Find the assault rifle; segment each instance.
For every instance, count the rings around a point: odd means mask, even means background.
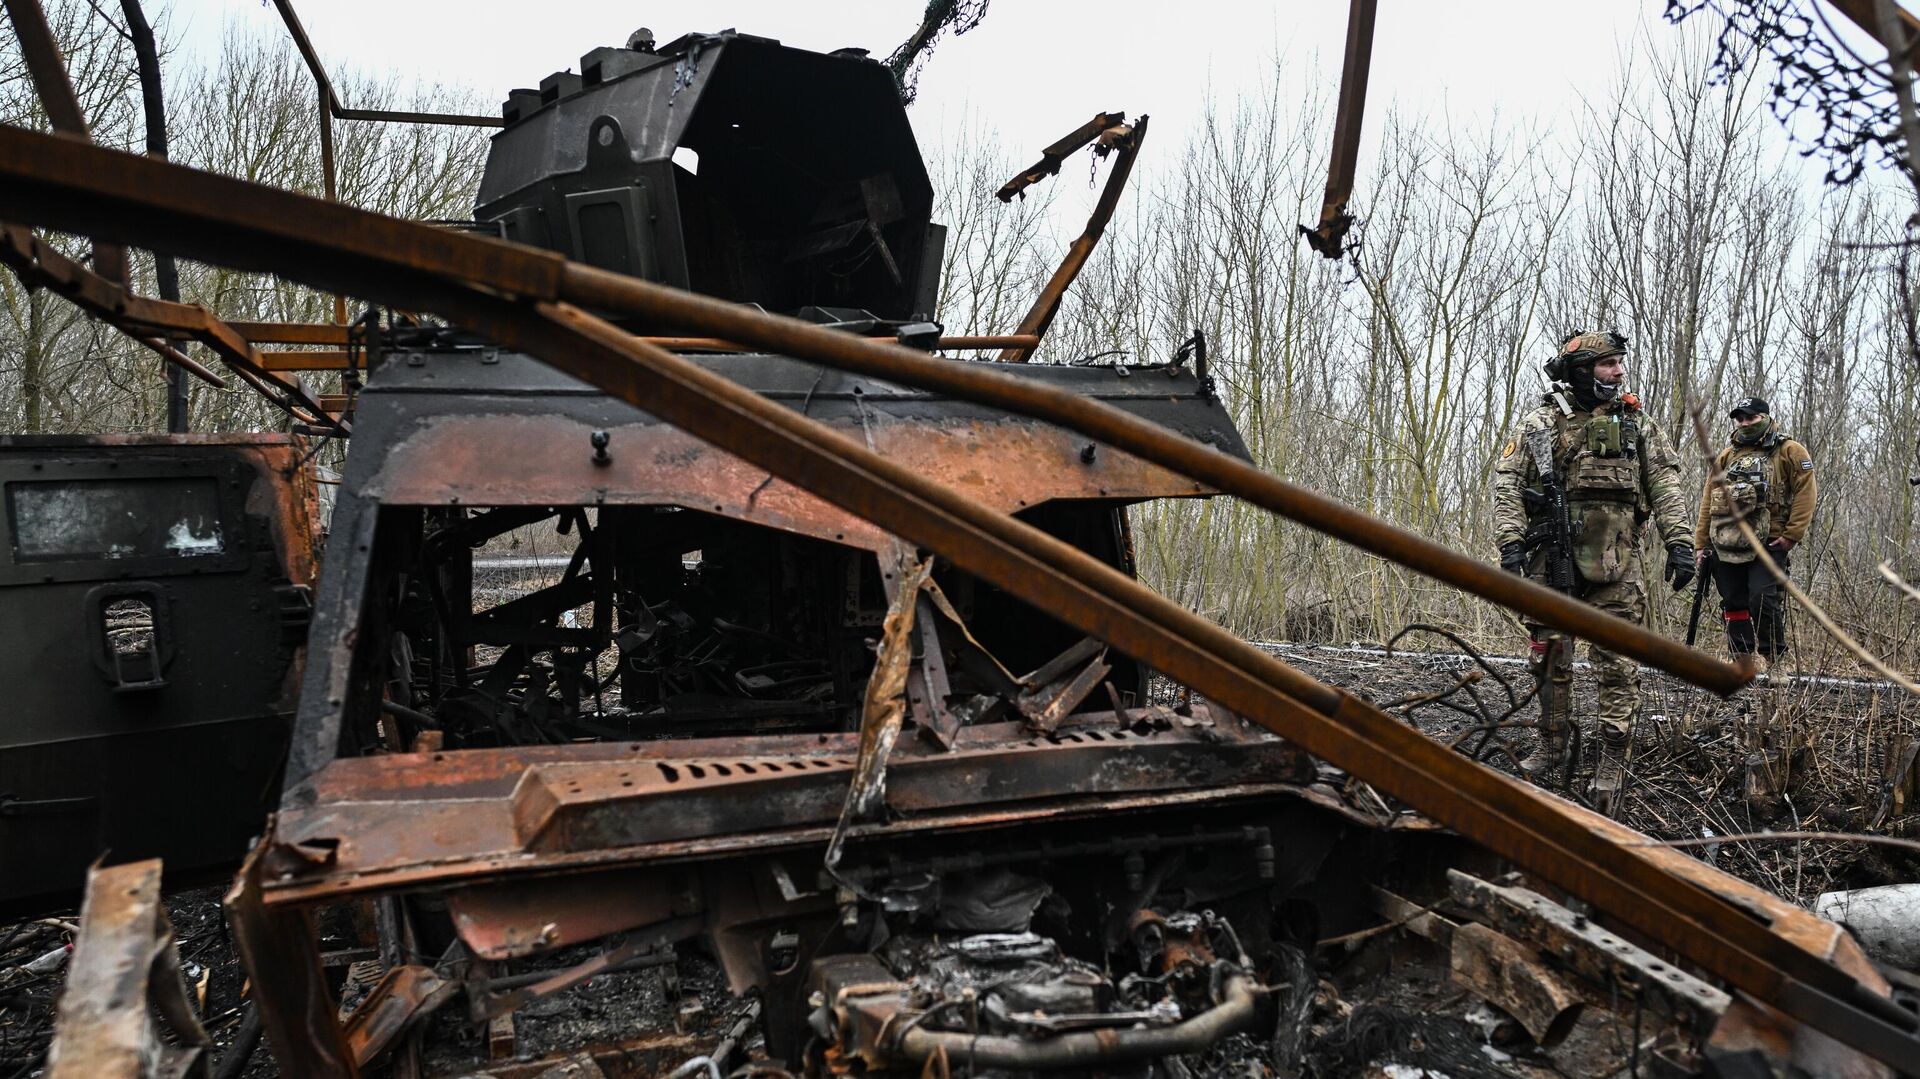
[[[1716,557],[1710,548],[1705,561],[1699,565],[1696,583],[1696,593],[1692,601],[1685,644],[1689,647],[1694,646],[1706,595],[1711,586],[1713,565]]]
[[[1524,441],[1540,475],[1540,488],[1522,491],[1528,514],[1535,522],[1528,530],[1525,539],[1529,556],[1537,550],[1545,550],[1545,582],[1549,587],[1572,594],[1576,580],[1573,558],[1573,529],[1564,481],[1554,464],[1553,433],[1546,429],[1537,429],[1524,436]]]

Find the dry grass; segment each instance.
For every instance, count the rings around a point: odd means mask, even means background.
[[[1719,840],[1687,847],[1689,854],[1808,908],[1820,892],[1920,879],[1920,853],[1906,847],[1830,839],[1729,839],[1767,832],[1857,833],[1906,839],[1920,837],[1920,804],[1895,809],[1886,798],[1888,753],[1920,735],[1920,701],[1888,684],[1861,678],[1832,650],[1819,649],[1769,682],[1724,701],[1663,675],[1642,671],[1642,711],[1628,765],[1630,784],[1618,819],[1659,841]],[[1464,676],[1480,668],[1454,654],[1365,654],[1325,647],[1286,647],[1282,657],[1322,679],[1406,712],[1414,723],[1434,738],[1472,749],[1481,719],[1447,705],[1468,703]],[[1784,782],[1777,797],[1748,798],[1749,766],[1764,767],[1756,755],[1775,750],[1788,766],[1773,769]],[[1515,756],[1527,752],[1538,707],[1524,700],[1508,728],[1496,732]],[[1595,702],[1591,672],[1583,665],[1576,670],[1575,715],[1589,732]],[[1494,679],[1484,676],[1471,686],[1496,715],[1505,710],[1505,695]],[[1525,666],[1511,659],[1492,659],[1520,695],[1532,687]],[[1512,772],[1512,755],[1491,749],[1485,755],[1490,765]],[[1448,688],[1456,691],[1444,701],[1430,699]]]

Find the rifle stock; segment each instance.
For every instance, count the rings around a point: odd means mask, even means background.
[[[1685,644],[1690,648],[1694,646],[1697,634],[1698,624],[1702,614],[1705,598],[1712,585],[1712,564],[1715,559],[1710,549],[1706,558],[1700,565],[1695,587],[1695,595],[1692,601]]]
[[[1549,587],[1570,594],[1574,591],[1576,577],[1573,559],[1573,531],[1564,479],[1555,467],[1551,430],[1541,429],[1528,433],[1524,440],[1540,476],[1537,506],[1544,512],[1538,526],[1530,530],[1527,539],[1529,553],[1544,548],[1546,554],[1544,583]]]

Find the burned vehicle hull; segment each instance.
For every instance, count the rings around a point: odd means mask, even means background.
[[[314,573],[315,499],[303,444],[286,436],[0,437],[0,488],[8,538],[0,554],[0,684],[8,687],[0,738],[0,904],[28,910],[77,896],[87,866],[100,858],[164,857],[174,882],[204,878],[237,865],[273,804],[286,755]]]
[[[1060,908],[1120,918],[1074,946],[1118,947],[1128,931],[1112,897],[1197,881],[1186,860],[1205,862],[1210,898],[1272,890],[1277,872],[1310,878],[1340,826],[1307,828],[1282,817],[1343,812],[1303,753],[1220,708],[1148,700],[1149,672],[1014,597],[917,553],[870,523],[526,358],[441,332],[396,335],[359,401],[354,447],[334,517],[334,550],[317,607],[300,742],[274,835],[257,868],[264,907],[382,895],[411,930],[470,956],[470,1001],[514,1000],[488,986],[514,966],[621,933],[662,945],[695,937],[708,941],[736,991],[761,995],[769,1050],[799,1066],[821,960],[876,932],[871,897],[892,892],[900,922],[1028,933],[1043,893]],[[700,362],[1131,572],[1129,503],[1197,493],[1192,482],[1049,425],[776,356],[737,354]],[[1074,388],[1236,454],[1245,451],[1219,403],[1190,369],[1030,367],[1022,375]],[[545,579],[504,591],[485,581],[501,536],[552,545]],[[900,712],[887,746],[876,747],[874,683],[897,668]],[[1014,892],[1003,908],[981,899],[956,900],[982,889]]]

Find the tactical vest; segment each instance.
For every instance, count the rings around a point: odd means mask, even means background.
[[[1595,585],[1623,580],[1633,571],[1632,556],[1651,506],[1641,484],[1642,435],[1637,410],[1616,407],[1570,417],[1556,413],[1557,443],[1575,532],[1574,561],[1581,576]]]
[[[1773,515],[1780,507],[1786,493],[1777,476],[1776,453],[1788,438],[1778,431],[1772,431],[1754,446],[1734,445],[1723,449],[1716,462],[1725,479],[1725,485],[1714,484],[1708,494],[1709,538],[1719,559],[1731,563],[1754,561],[1756,554],[1739,525],[1743,520],[1762,543],[1768,539]]]
[[[1559,416],[1559,442],[1563,459],[1561,465],[1570,501],[1623,503],[1636,506],[1641,504],[1640,464],[1641,434],[1637,414],[1624,408],[1586,414],[1585,418]]]

